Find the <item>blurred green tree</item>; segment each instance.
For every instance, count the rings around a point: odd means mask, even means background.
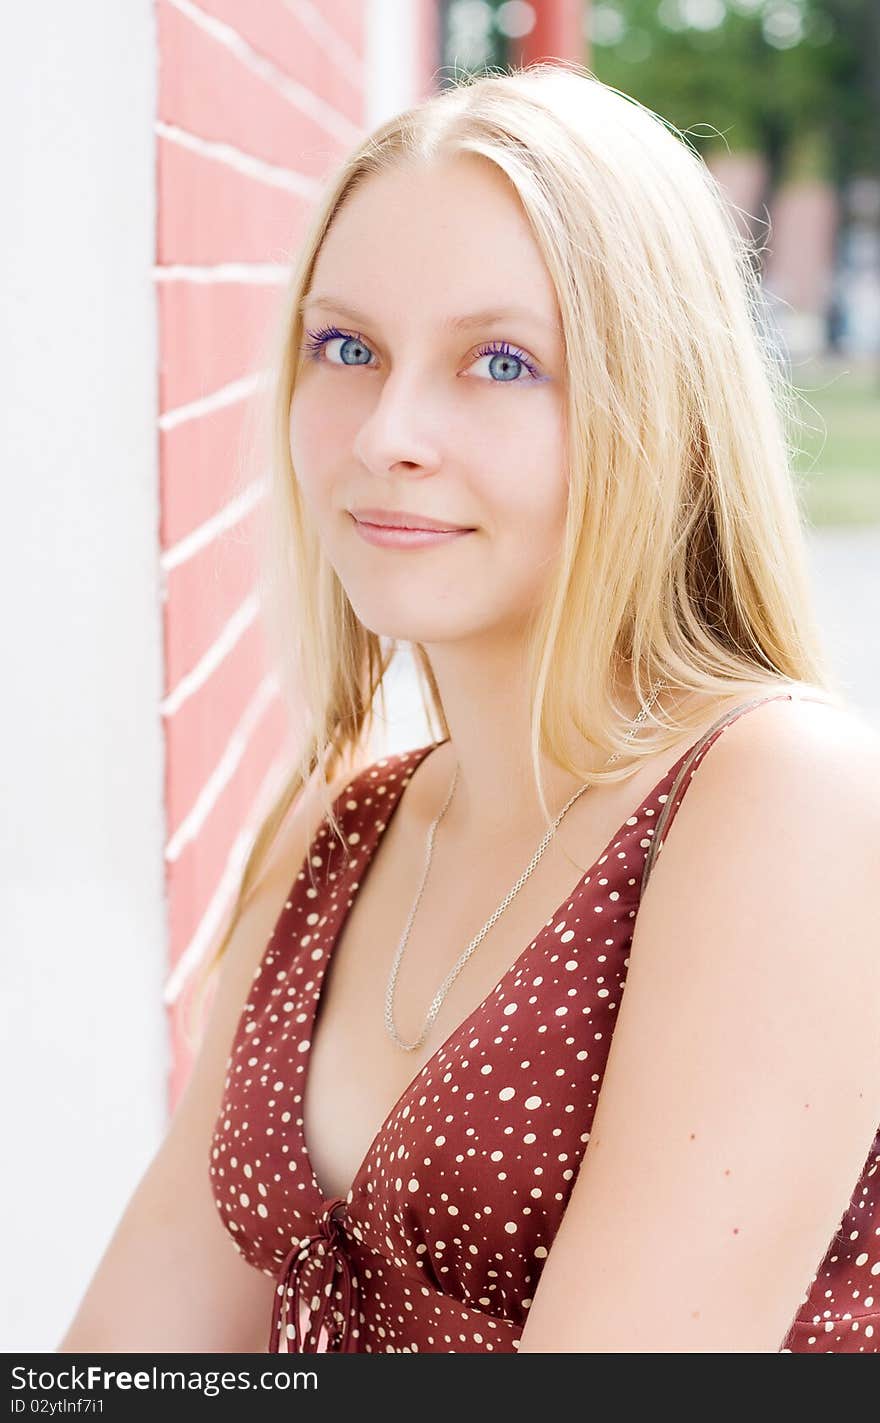
[[[880,169],[880,5],[877,0],[594,0],[588,24],[592,45],[589,65],[599,78],[631,95],[674,122],[706,157],[715,148],[761,152],[769,161],[771,183],[815,175],[839,185],[856,175],[876,175]]]

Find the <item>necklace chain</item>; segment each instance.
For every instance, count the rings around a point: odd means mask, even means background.
[[[391,966],[385,995],[384,1022],[387,1031],[397,1046],[407,1051],[412,1051],[419,1047],[427,1035],[452,985],[479,944],[531,875],[545,851],[563,818],[573,803],[589,788],[591,783],[586,783],[573,794],[545,834],[526,868],[476,936],[471,941],[441,984],[431,1003],[421,1032],[414,1041],[407,1043],[398,1035],[394,1021],[393,1003],[399,969],[425,885],[432,860],[435,832],[451,801],[457,781],[458,769],[457,764],[451,787],[441,810],[429,828],[425,865],[421,881],[405,928]],[[626,738],[631,738],[656,700],[665,682],[662,678],[654,687],[650,699],[634,720]],[[619,751],[607,759],[606,766],[619,758]]]

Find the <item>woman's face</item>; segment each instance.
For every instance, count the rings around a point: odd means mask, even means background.
[[[349,198],[324,240],[304,309],[303,354],[290,414],[290,446],[295,473],[325,551],[362,623],[373,633],[428,645],[504,631],[516,633],[541,596],[562,536],[567,494],[564,442],[563,339],[554,289],[512,187],[488,161],[470,155],[434,164],[430,169],[374,176]],[[367,507],[425,516],[474,531],[419,547],[385,547],[366,541],[350,511]],[[510,313],[456,324],[457,319],[492,310]]]

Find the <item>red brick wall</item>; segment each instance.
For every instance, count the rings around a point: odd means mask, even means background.
[[[263,810],[291,734],[256,612],[254,531],[260,498],[259,479],[242,491],[238,481],[239,438],[269,327],[318,179],[357,139],[365,124],[364,4],[356,0],[287,5],[277,0],[157,0],[159,55],[157,134],[157,291],[160,361],[160,553],[164,583],[166,868],[169,958],[168,999],[173,1055],[168,1104],[173,1111],[192,1064],[181,1026],[191,984],[186,974],[215,944],[234,890],[242,840]]]

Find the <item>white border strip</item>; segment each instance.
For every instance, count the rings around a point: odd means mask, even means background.
[[[231,780],[247,749],[252,734],[267,708],[278,695],[280,688],[277,674],[272,672],[264,678],[253,696],[230,739],[220,760],[202,788],[193,806],[166,845],[165,858],[168,863],[176,861],[186,846],[197,837],[222,793]]]

